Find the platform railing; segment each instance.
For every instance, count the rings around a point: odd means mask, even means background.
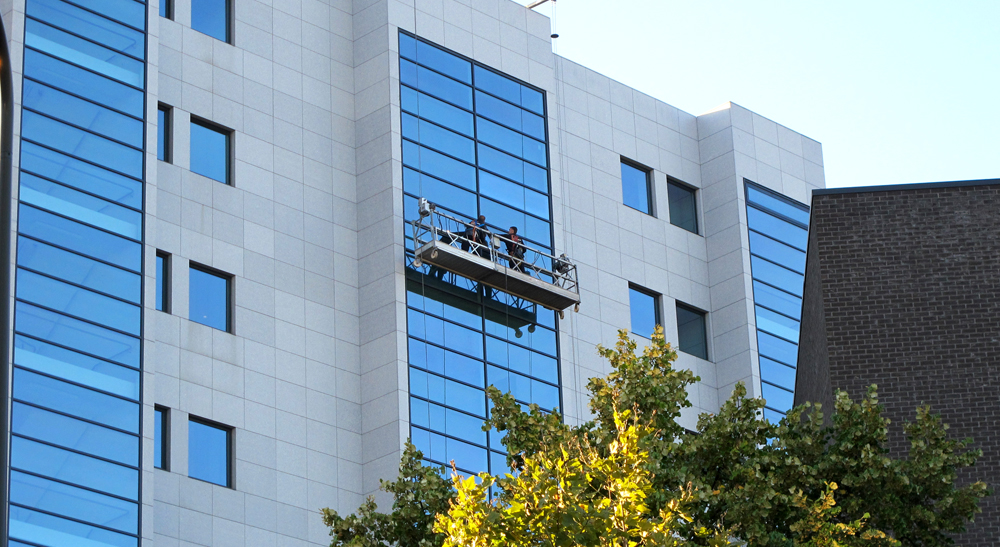
[[[415,249],[419,249],[428,242],[437,241],[459,248],[471,254],[488,260],[495,265],[507,268],[509,275],[526,275],[575,293],[579,294],[577,268],[564,253],[556,256],[521,242],[516,244],[505,234],[494,233],[486,226],[464,221],[437,210],[433,203],[421,198],[419,202],[419,217],[410,221]],[[514,256],[512,252],[519,246],[523,251],[523,257]],[[423,265],[418,257],[414,265],[418,267]]]

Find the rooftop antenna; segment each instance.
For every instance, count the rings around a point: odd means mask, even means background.
[[[556,0],[534,0],[527,5],[527,9],[533,9],[546,3],[551,1],[551,17],[550,15],[552,33],[550,37],[553,39],[559,38],[559,35],[556,31]]]

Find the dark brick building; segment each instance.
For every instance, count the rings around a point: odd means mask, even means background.
[[[1000,179],[996,180],[822,190],[813,192],[795,402],[816,401],[831,409],[833,388],[846,389],[854,399],[862,395],[868,385],[877,383],[886,418],[891,418],[890,449],[897,454],[907,449],[901,423],[913,419],[917,405],[927,404],[949,424],[954,438],[971,437],[984,452],[974,474],[995,489],[1000,485]],[[991,496],[981,504],[983,511],[956,544],[964,546],[1000,546],[1000,496]]]

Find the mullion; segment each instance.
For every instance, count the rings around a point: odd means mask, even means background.
[[[124,331],[83,318],[60,311],[41,304],[36,303],[17,296],[16,301],[21,302],[40,309],[75,320],[105,329],[109,331],[136,339],[140,339],[140,337]]]
[[[488,451],[490,449],[485,445],[465,439],[439,431],[428,428],[423,426],[411,424],[411,427],[419,429],[445,437],[451,439],[459,441]]]
[[[15,363],[15,369],[20,369],[30,373],[40,375],[98,393],[132,403],[138,404],[140,401],[137,399],[133,399],[99,389],[68,379],[56,376],[52,374],[23,366]]]
[[[755,301],[754,304],[759,307],[787,318],[797,323],[801,324],[801,320],[788,315],[787,314]]]
[[[26,470],[11,465],[11,470],[28,475],[84,490],[134,504],[139,505],[139,501],[93,488],[61,479]]]
[[[128,210],[135,212],[142,213],[143,211],[122,203],[109,199],[106,197],[81,188],[76,187],[44,175],[40,175],[29,170],[22,169],[23,172],[52,183],[90,196],[116,206],[120,206]]]
[[[780,213],[759,204],[748,201],[747,203],[747,207],[753,208],[759,211],[793,225],[806,231],[808,231],[808,226],[803,224],[799,221],[790,218]],[[786,242],[781,242],[787,245],[793,246]],[[798,248],[799,247],[792,247],[798,249]]]
[[[24,45],[25,48],[46,56],[57,61],[65,63],[77,68],[99,76],[113,83],[121,85],[144,93],[145,92],[144,88],[116,79],[90,68],[78,64],[72,61],[59,57],[57,57],[49,53],[28,45]],[[46,25],[52,28],[57,28],[50,25]]]
[[[140,439],[139,434],[82,417],[53,409],[37,403],[24,400],[15,396],[10,399],[15,402],[74,419],[111,430],[116,432],[128,434],[130,436],[135,437],[138,442]],[[55,447],[61,448],[84,455],[90,456],[97,459],[114,463],[135,469],[142,469],[138,466],[133,466],[104,458],[74,449],[55,444],[51,442],[39,440],[29,436],[17,433],[10,434],[21,437],[37,442]]]
[[[103,357],[95,355],[91,353],[62,344],[19,331],[15,329],[15,334],[27,338],[41,342],[66,350],[76,353],[111,364],[123,367],[132,370],[142,372],[139,368],[113,361]],[[30,305],[37,306],[35,304]]]
[[[139,62],[145,64],[146,60],[117,49],[88,37],[78,34],[75,32],[35,16],[26,14],[25,18],[36,22],[82,40],[98,46],[105,49],[127,57]],[[102,17],[116,23],[120,23],[103,16]],[[143,30],[138,32],[146,33]],[[120,81],[116,79],[114,81]]]
[[[447,404],[441,401],[437,401],[430,398],[417,395],[411,393],[409,397],[422,401],[439,406],[448,410],[460,413],[473,418],[482,419],[485,423],[485,418],[465,410],[460,409]],[[431,372],[420,368],[421,367],[413,366],[417,369],[426,372]],[[480,390],[484,388],[476,388]],[[451,380],[453,379],[449,378],[447,379]]]
[[[139,28],[132,25],[110,17],[102,13],[81,5],[71,0],[61,0],[64,2],[80,9],[101,17],[109,21],[123,26],[141,33],[145,34],[145,29]],[[145,6],[145,2],[137,0],[135,2]]]
[[[19,232],[18,231],[18,236],[67,252],[74,254],[83,258],[97,262],[104,265],[113,267],[129,274],[140,275],[139,272],[125,268],[119,265],[108,262],[104,260],[87,255],[77,250],[72,249],[41,239],[38,237]],[[31,205],[26,203],[25,205]]]
[[[79,157],[79,156],[54,148],[48,145],[22,136],[21,139],[24,141],[46,149],[53,152],[91,165],[110,172],[133,180],[143,184],[143,180],[132,175],[118,170],[114,168],[97,163],[95,161]],[[56,120],[62,122],[63,120]]]
[[[114,143],[119,144],[140,152],[143,152],[143,148],[139,147],[94,131],[92,130],[53,116],[30,107],[22,107],[22,110],[28,111],[38,115],[85,132],[92,135],[102,138]]]
[[[20,205],[33,208],[80,224],[123,239],[133,243],[137,243],[142,244],[142,241],[126,236],[120,234],[91,224],[58,212],[52,211],[43,207],[26,202],[20,202]],[[142,273],[137,271],[128,269],[126,270],[135,273]]]
[[[97,106],[133,119],[137,121],[144,121],[143,118],[138,117],[113,107],[111,107],[80,95],[72,91],[67,90],[44,81],[36,77],[24,76],[24,79],[34,82],[38,84],[74,97],[80,100],[88,102]]]
[[[11,502],[10,505],[22,508],[31,511],[44,514],[58,518],[98,528],[115,533],[131,537],[138,538],[138,534],[135,534],[128,532],[83,520],[57,513],[18,503]],[[14,541],[22,541],[14,537]]]
[[[134,306],[141,309],[140,305],[132,301],[91,288],[50,274],[33,269],[33,268],[21,265],[17,265],[17,269],[25,270],[31,273],[57,281],[81,289],[86,290],[93,293]]]

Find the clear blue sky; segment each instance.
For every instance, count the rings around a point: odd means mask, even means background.
[[[1000,0],[566,0],[557,0],[557,53],[693,114],[701,114],[729,100],[823,143],[828,187],[1000,178]],[[550,14],[544,5],[537,11]]]

